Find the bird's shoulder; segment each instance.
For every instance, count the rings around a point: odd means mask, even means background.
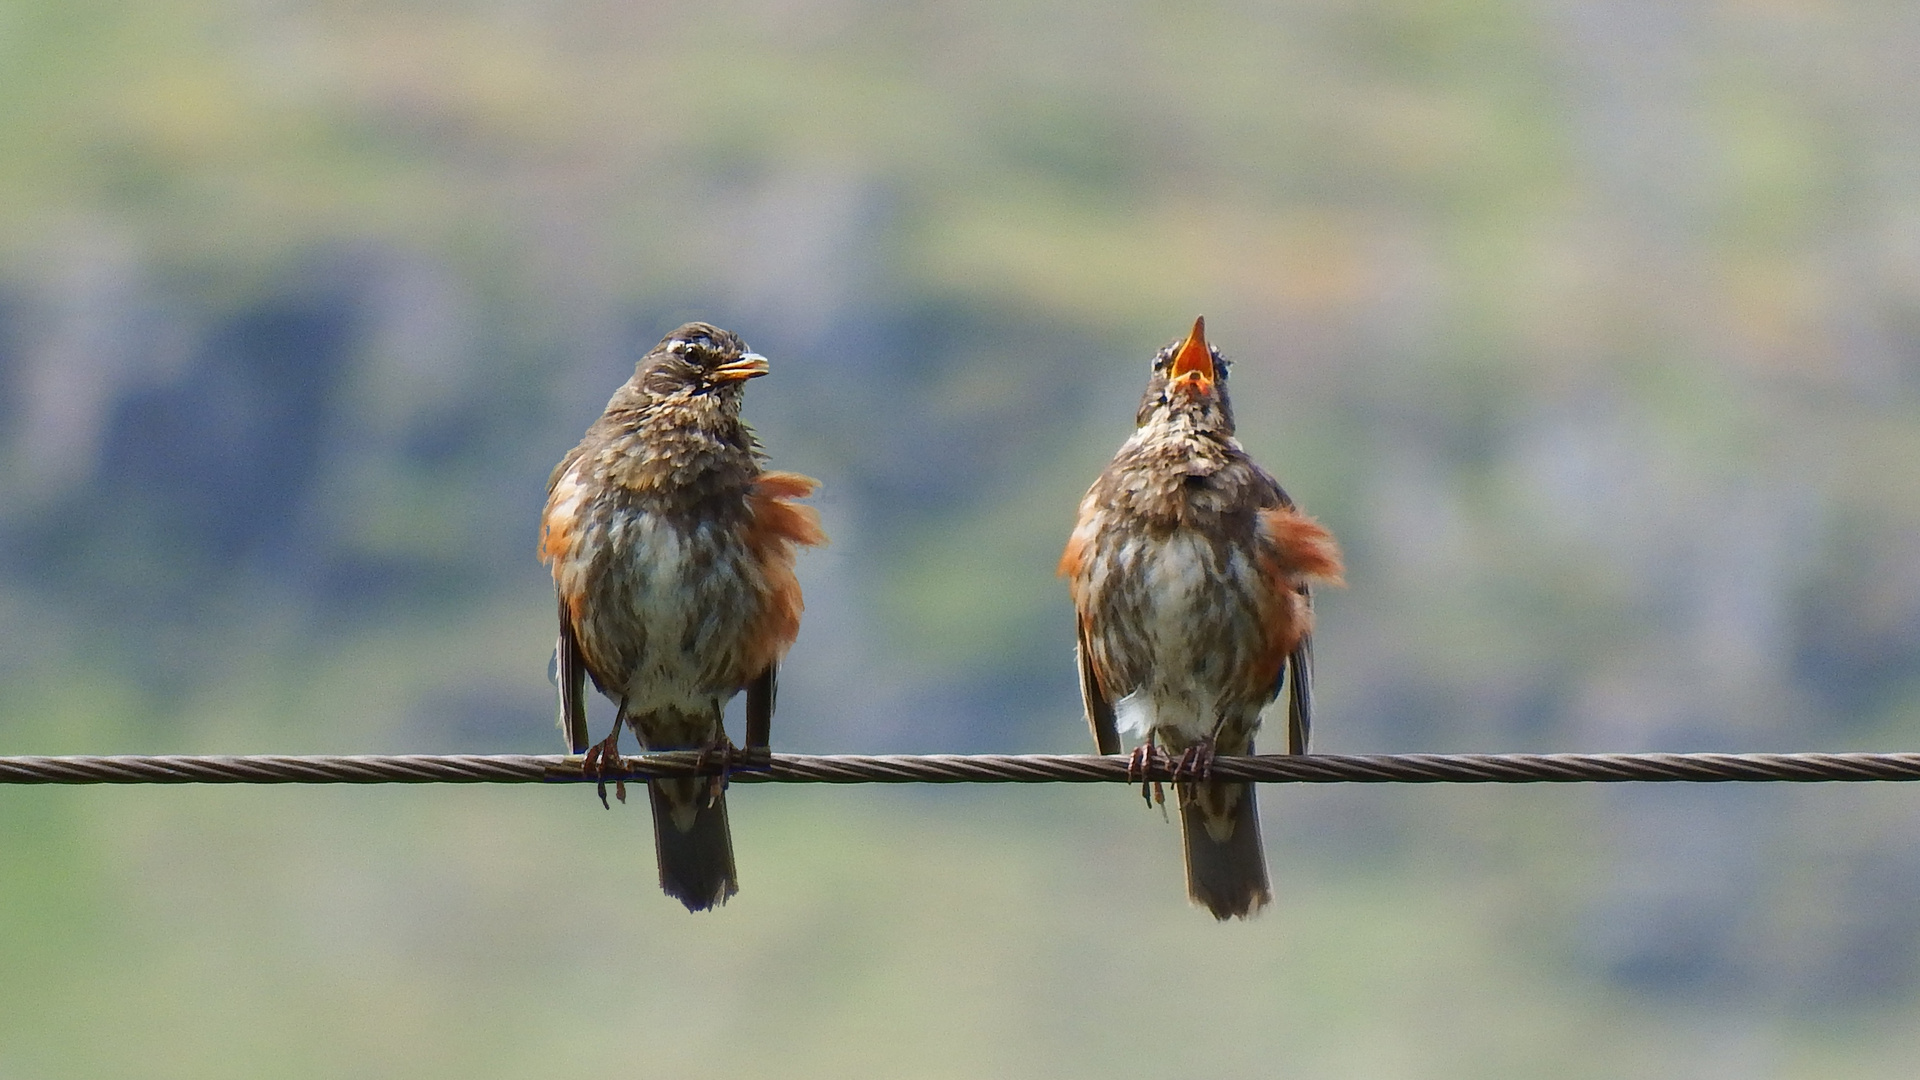
[[[546,484],[546,493],[551,499],[563,477],[567,475],[581,458],[585,443],[577,445],[566,453],[551,472]]]
[[[1242,452],[1241,456],[1248,474],[1244,482],[1249,498],[1258,509],[1270,509],[1275,508],[1292,509],[1296,505],[1276,477],[1252,460],[1250,456]]]

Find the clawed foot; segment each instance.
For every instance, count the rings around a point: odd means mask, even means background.
[[[1200,742],[1186,748],[1172,768],[1172,778],[1176,781],[1196,781],[1203,782],[1210,779],[1215,752],[1211,742]]]
[[[1165,761],[1165,757],[1150,740],[1136,748],[1130,755],[1127,772],[1128,782],[1140,782],[1142,796],[1149,806],[1158,805],[1164,807],[1164,791],[1161,781],[1154,777],[1155,769]]]
[[[596,789],[603,806],[609,809],[606,775],[609,770],[618,773],[625,771],[625,762],[618,750],[622,726],[617,720],[613,731],[606,739],[588,749],[583,759],[582,770],[583,775],[591,774],[599,778]],[[627,799],[624,780],[615,779],[616,798],[624,804]]]
[[[735,756],[739,751],[725,736],[719,746],[703,748],[700,752],[697,767],[698,771],[703,773],[712,766],[713,760],[718,759],[718,769],[710,777],[707,802],[709,808],[718,800],[729,784]]]

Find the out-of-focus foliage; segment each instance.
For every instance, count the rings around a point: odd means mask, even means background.
[[[1899,4],[1295,0],[1281,5],[787,4],[20,2],[0,14],[0,751],[547,751],[551,601],[530,549],[544,477],[643,350],[687,317],[733,327],[775,363],[747,405],[778,466],[818,475],[833,548],[802,559],[809,618],[783,678],[778,744],[803,750],[1080,749],[1067,605],[1051,569],[1080,493],[1126,432],[1148,355],[1200,311],[1230,357],[1244,440],[1348,546],[1353,588],[1322,599],[1321,750],[1894,749],[1920,745],[1920,118],[1920,19]],[[1902,1039],[1920,1001],[1920,816],[1904,791],[1267,792],[1279,902],[1252,927],[1215,928],[1179,902],[1174,833],[1123,794],[749,792],[737,812],[745,893],[717,917],[688,920],[653,892],[637,809],[603,815],[584,792],[0,792],[0,940],[7,952],[0,1075],[523,1074],[631,1061],[803,1075],[1311,1069],[1348,1075],[1902,1075]]]

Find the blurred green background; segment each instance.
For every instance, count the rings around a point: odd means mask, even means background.
[[[0,752],[553,752],[550,587],[532,552],[544,477],[651,343],[688,317],[732,327],[775,363],[746,406],[779,466],[816,475],[833,547],[802,557],[809,616],[785,673],[775,745],[799,751],[1082,751],[1068,604],[1051,570],[1081,492],[1127,432],[1148,356],[1200,313],[1231,358],[1243,440],[1347,546],[1352,587],[1322,601],[1321,751],[1920,750],[1920,11],[1901,3],[1794,0],[1296,0],[1275,4],[345,2],[11,0],[0,23]],[[742,894],[723,911],[694,918],[657,893],[643,812],[564,789],[0,789],[0,1077],[805,1076],[1909,1077],[1920,1038],[1920,791],[1888,788],[1264,789],[1277,902],[1254,922],[1218,927],[1181,897],[1177,833],[1126,790],[735,789]]]

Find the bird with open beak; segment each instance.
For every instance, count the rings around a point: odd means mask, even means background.
[[[746,690],[745,743],[750,749],[768,746],[778,665],[797,635],[803,602],[794,572],[795,548],[825,543],[814,509],[789,500],[811,494],[817,482],[795,473],[764,471],[758,442],[740,415],[745,383],[769,372],[768,362],[728,331],[698,321],[677,328],[643,357],[580,442],[552,472],[542,521],[540,554],[551,567],[559,604],[558,676],[561,724],[572,752],[588,751],[588,769],[617,765],[621,725],[630,726],[645,750],[694,749],[725,755],[732,747],[721,722],[725,702]],[[661,888],[694,911],[724,903],[738,889],[723,789],[717,777],[649,781]],[[619,706],[612,734],[589,751],[585,695],[586,679]]]
[[[1262,711],[1286,688],[1288,752],[1306,753],[1311,721],[1311,582],[1340,584],[1344,567],[1332,533],[1300,512],[1275,479],[1251,460],[1237,440],[1227,388],[1228,361],[1206,341],[1203,319],[1197,319],[1190,334],[1156,354],[1134,431],[1087,493],[1059,566],[1077,610],[1079,670],[1086,713],[1100,754],[1119,753],[1122,733],[1141,741],[1133,759],[1140,776],[1150,775],[1157,754],[1178,755],[1172,771],[1182,830],[1189,897],[1220,919],[1247,917],[1269,902],[1270,891],[1252,783],[1208,780],[1212,754],[1251,754]]]

